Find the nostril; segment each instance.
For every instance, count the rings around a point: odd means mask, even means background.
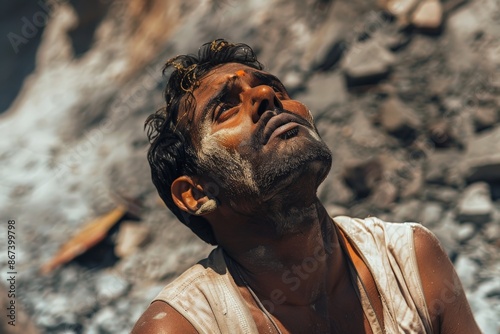
[[[267,100],[262,100],[260,104],[258,110],[258,114],[259,116],[263,114],[264,112],[268,110],[269,105],[269,101]]]
[[[275,95],[274,100],[273,102],[275,107],[281,108],[283,107],[279,99],[278,99]]]

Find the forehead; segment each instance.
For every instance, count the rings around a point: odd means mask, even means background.
[[[201,78],[200,82],[198,87],[193,93],[195,97],[206,94],[209,94],[217,91],[220,86],[224,84],[229,80],[236,78],[244,78],[249,80],[252,79],[252,73],[257,72],[263,72],[256,69],[242,64],[236,63],[227,63],[219,66],[211,70]]]

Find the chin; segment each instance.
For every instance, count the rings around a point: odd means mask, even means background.
[[[260,176],[256,180],[261,192],[265,197],[274,196],[281,192],[288,193],[293,189],[293,193],[299,196],[315,196],[317,188],[323,182],[331,168],[332,162],[332,154],[324,142],[315,140],[311,141],[310,138],[305,138],[296,137],[277,143],[275,152],[269,153],[265,160],[267,162],[259,167],[256,175]]]

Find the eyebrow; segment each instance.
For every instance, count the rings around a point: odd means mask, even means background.
[[[288,92],[285,87],[279,79],[275,76],[271,74],[267,73],[258,72],[254,72],[253,75],[264,84],[272,86],[277,86],[281,89],[286,93],[288,94]]]

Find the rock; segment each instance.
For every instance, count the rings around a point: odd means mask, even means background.
[[[50,295],[50,308],[45,301],[37,303],[36,307],[37,315],[37,324],[46,328],[54,328],[61,325],[74,325],[78,323],[76,314],[72,310],[68,310],[68,306],[71,302],[66,296],[58,295]]]
[[[400,197],[404,199],[415,196],[419,194],[422,188],[423,184],[423,173],[421,169],[416,166],[415,168],[408,168],[408,175],[404,178],[404,182],[401,182],[400,187]]]
[[[469,186],[464,190],[463,195],[457,207],[457,217],[459,221],[466,222],[471,222],[481,224],[490,221],[493,211],[493,206],[490,193],[489,184],[482,182],[478,182]]]
[[[484,53],[478,53],[472,48],[466,46],[469,44],[470,39],[462,37],[464,36],[471,35],[475,32],[483,29],[487,30],[491,29],[489,26],[486,12],[488,6],[484,4],[480,4],[475,1],[468,1],[469,3],[447,15],[446,24],[446,30],[450,37],[450,44],[448,50],[443,50],[447,55],[448,68],[455,73],[470,70],[474,68],[474,62],[480,59],[484,59]],[[463,51],[460,57],[452,57],[457,50]],[[485,15],[476,15],[476,10],[485,10]]]
[[[436,202],[427,202],[424,206],[421,212],[420,218],[419,219],[422,223],[424,225],[428,227],[431,227],[436,225],[439,224],[441,218],[443,213],[443,210],[442,205]]]
[[[346,89],[343,81],[341,75],[324,75],[318,74],[309,79],[307,86],[307,97],[303,95],[305,104],[308,105],[309,99],[311,99],[311,106],[313,113],[322,112],[328,112],[330,106],[337,106],[346,103],[348,98]]]
[[[427,152],[428,157],[425,163],[425,179],[427,182],[454,186],[457,179],[463,179],[462,171],[457,164],[463,154],[457,150],[450,149],[446,150],[440,150],[432,149]]]
[[[319,186],[318,190],[318,194],[320,194],[320,198],[326,202],[324,203],[333,203],[342,205],[346,205],[351,202],[354,198],[354,194],[352,190],[346,185],[344,181],[340,175],[331,175]]]
[[[366,198],[374,190],[382,178],[383,173],[382,166],[377,159],[373,159],[363,162],[352,162],[346,164],[343,174],[343,178],[346,183],[354,192],[357,198]]]
[[[359,111],[355,113],[350,128],[344,128],[345,134],[353,140],[357,144],[363,147],[370,148],[376,148],[382,146],[387,140],[386,135],[378,129],[374,127],[364,114],[363,112]]]
[[[345,183],[341,176],[331,176],[330,181],[323,182],[318,189],[318,193],[320,194],[320,198],[326,202],[340,204],[345,205],[349,203],[353,200],[355,196],[353,192]]]
[[[111,307],[106,307],[102,309],[95,315],[93,320],[95,325],[94,326],[98,328],[100,333],[104,334],[123,333],[131,329],[126,327],[129,325],[120,320],[120,315]]]
[[[491,279],[481,283],[479,287],[476,289],[475,293],[477,296],[486,298],[497,295],[500,295],[500,280],[496,279]]]
[[[95,285],[96,290],[99,303],[103,305],[107,305],[110,302],[124,295],[128,290],[130,286],[129,282],[122,277],[118,273],[104,272],[96,278]]]
[[[491,130],[485,131],[478,135],[469,142],[465,156],[463,157],[461,167],[465,174],[467,179],[469,182],[480,181],[500,181],[500,127],[497,126]]]
[[[454,264],[455,269],[460,279],[462,284],[465,289],[469,289],[473,288],[476,281],[476,277],[477,273],[480,268],[477,262],[474,261],[465,255],[459,255]]]
[[[493,244],[488,243],[485,239],[482,233],[476,233],[472,238],[468,240],[466,246],[465,251],[470,258],[476,261],[483,267],[488,267],[488,270],[481,270],[481,278],[486,279],[490,277],[498,277],[500,273],[500,265],[498,250],[498,246]]]
[[[464,243],[471,239],[474,235],[476,233],[477,227],[475,224],[469,223],[462,223],[458,228],[456,232],[457,239],[460,243]]]
[[[401,32],[394,35],[389,36],[388,35],[386,40],[386,44],[385,44],[387,48],[394,52],[398,51],[404,48],[411,42],[413,35],[408,33]]]
[[[390,209],[397,198],[398,194],[398,190],[396,186],[391,182],[384,179],[377,185],[373,191],[372,195],[370,196],[369,201],[371,203],[376,207],[380,209]]]
[[[282,79],[282,82],[287,89],[287,90],[290,94],[294,94],[290,92],[292,92],[300,90],[304,88],[304,83],[306,82],[306,78],[304,77],[304,73],[296,70],[292,71],[292,70],[288,72],[287,72]]]
[[[449,119],[439,119],[431,122],[428,126],[428,134],[430,139],[432,140],[436,147],[442,147],[447,148],[453,146],[460,146],[461,142],[458,134]]]
[[[397,98],[391,97],[381,104],[379,111],[379,117],[378,119],[383,129],[389,133],[399,138],[405,143],[410,143],[416,138],[417,132],[422,123],[417,116],[405,105]]]
[[[449,257],[450,256],[455,253],[459,245],[458,244],[456,233],[459,225],[455,221],[453,213],[449,211],[445,213],[445,214],[438,225],[433,228],[432,231],[436,236],[447,253]]]
[[[424,0],[418,5],[412,15],[411,19],[411,23],[418,29],[430,32],[439,32],[442,24],[443,10],[440,0]]]
[[[83,315],[88,314],[94,310],[97,304],[97,300],[95,292],[90,289],[85,288],[80,283],[78,288],[69,295],[67,291],[65,296],[68,296],[67,304],[65,310],[67,312],[73,312],[74,314]],[[78,303],[72,303],[71,300],[78,300]],[[87,275],[83,277],[88,277]]]
[[[451,88],[450,85],[450,78],[447,76],[437,76],[429,78],[430,82],[429,88],[431,93],[431,97],[438,98],[442,96],[446,96],[449,93]],[[437,116],[435,112],[433,116]]]
[[[482,333],[498,333],[499,331],[498,316],[490,303],[485,298],[477,296],[475,294],[469,297],[471,308],[474,314],[474,317]]]
[[[417,220],[419,216],[419,213],[421,209],[421,203],[417,200],[409,200],[398,205],[393,211],[393,220],[396,222],[413,222]]]
[[[476,131],[481,131],[490,128],[497,123],[498,119],[498,114],[496,109],[491,107],[476,107],[473,112],[473,118]]]
[[[439,187],[427,186],[424,192],[424,198],[430,201],[435,201],[440,202],[447,205],[455,202],[455,201],[459,195],[457,190],[453,188],[447,187]]]
[[[300,62],[300,68],[307,71],[327,71],[335,67],[341,59],[347,47],[345,40],[346,36],[345,32],[343,28],[343,24],[339,18],[343,16],[343,8],[345,8],[345,4],[335,3],[326,14],[326,18],[322,24],[318,26],[315,34],[312,34],[307,42],[307,48],[304,49],[304,54]]]
[[[488,242],[496,244],[496,245],[500,246],[500,225],[499,221],[496,219],[485,225],[483,230],[483,234],[485,238]]]
[[[313,64],[314,68],[317,70],[325,71],[329,70],[337,64],[342,58],[348,46],[346,42],[342,39],[340,40],[332,41],[332,42],[325,51],[324,55],[319,59],[317,60],[317,64]]]
[[[312,76],[308,81],[305,91],[297,94],[295,98],[305,104],[311,111],[315,117],[325,114],[327,118],[330,111],[329,107],[339,105],[345,103],[347,100],[347,92],[342,77],[337,74],[332,75],[320,73]]]
[[[407,16],[410,14],[417,4],[418,4],[419,0],[379,0],[379,4],[390,13],[398,18],[406,20]]]
[[[142,225],[135,222],[124,221],[120,225],[118,234],[116,239],[115,254],[120,257],[124,257],[130,255],[139,249],[146,241],[148,237],[149,231],[148,227],[146,225]]]
[[[130,199],[136,199],[140,198],[149,192],[154,191],[154,187],[150,184],[143,182],[144,175],[149,175],[150,169],[148,162],[144,158],[144,150],[137,150],[139,151],[129,153],[130,157],[125,161],[118,160],[110,164],[106,171],[108,175],[109,189],[109,193],[119,194],[119,196]]]
[[[393,54],[381,46],[376,41],[370,40],[355,45],[350,49],[345,58],[342,66],[348,87],[374,84],[387,77],[391,73],[392,66],[395,62],[395,58]]]

